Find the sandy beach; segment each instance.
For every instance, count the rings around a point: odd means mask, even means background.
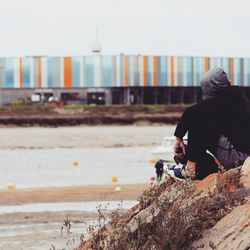
[[[0,128],[0,149],[35,148],[68,148],[101,147],[124,147],[139,146],[158,145],[161,141],[163,136],[173,134],[174,126],[103,126],[99,127],[93,126],[82,126],[78,127],[70,127],[48,128],[35,127],[29,128]]]
[[[100,185],[69,187],[47,188],[20,189],[14,190],[1,190],[0,193],[1,198],[0,203],[1,206],[11,205],[17,209],[14,205],[18,205],[40,203],[48,204],[53,201],[52,206],[60,203],[65,204],[68,202],[73,202],[74,206],[73,210],[49,212],[50,211],[34,212],[16,212],[0,213],[0,249],[6,250],[26,249],[53,249],[52,245],[57,249],[62,249],[67,246],[68,241],[72,244],[71,249],[79,244],[81,234],[87,235],[87,229],[89,224],[94,225],[98,219],[98,213],[96,208],[91,211],[77,211],[78,201],[84,202],[95,201],[97,205],[101,200],[104,204],[108,205],[110,201],[136,200],[141,193],[150,185],[148,184],[131,184],[129,185],[118,185],[122,188],[120,192],[114,192],[115,185]],[[63,221],[68,218],[70,219],[72,227],[69,236],[65,228],[62,232]]]
[[[99,201],[126,200],[136,200],[137,198],[150,184],[146,183],[145,184],[141,184],[103,185],[75,186],[77,187],[61,187],[39,188],[20,189],[12,190],[0,190],[0,206],[9,205],[20,205],[34,203],[64,202],[72,202]],[[122,191],[116,192],[115,190],[116,185],[120,187]]]
[[[61,186],[20,188],[18,182],[15,190],[0,189],[0,203],[3,212],[10,206],[14,208],[7,212],[0,213],[0,231],[3,232],[0,236],[0,249],[53,249],[52,244],[57,249],[66,249],[66,243],[73,239],[75,246],[79,243],[81,233],[86,234],[86,223],[93,223],[98,217],[96,209],[89,211],[76,211],[79,202],[118,201],[135,201],[138,197],[149,185],[149,179],[144,183],[120,183],[112,184],[110,177],[115,171],[115,165],[113,172],[108,173],[107,177],[110,184],[95,184],[68,186],[70,185]],[[37,127],[27,128],[19,128],[17,127],[0,129],[0,147],[2,156],[5,162],[0,180],[0,183],[7,182],[4,175],[9,173],[10,177],[21,176],[21,171],[25,170],[29,167],[29,171],[26,176],[28,182],[30,177],[36,180],[33,173],[46,173],[46,169],[50,170],[49,165],[46,168],[46,162],[42,161],[45,165],[37,166],[38,163],[34,165],[28,162],[29,156],[31,156],[32,160],[39,161],[45,158],[52,157],[57,161],[53,152],[56,152],[56,157],[60,157],[61,151],[56,150],[59,149],[69,152],[79,149],[81,154],[87,153],[91,148],[95,149],[94,152],[102,152],[109,157],[113,157],[111,153],[116,149],[131,148],[136,150],[140,149],[146,161],[149,156],[149,149],[154,146],[160,144],[162,137],[172,135],[174,130],[174,126],[158,126],[100,126],[91,127],[91,126],[48,128]],[[79,176],[86,167],[80,160],[78,168],[73,168],[71,164],[71,155],[66,155],[69,162],[64,165],[54,166],[50,166],[55,170],[53,179],[60,178],[58,173],[63,174],[62,169],[69,175],[73,176]],[[72,223],[72,233],[69,237],[65,234],[61,235],[61,229],[63,222],[68,215]],[[154,170],[144,166],[144,163],[136,163],[130,155],[127,155],[139,170],[146,171],[154,174]],[[52,211],[41,208],[39,211],[32,211],[32,207],[37,204],[51,204],[50,207],[55,205]],[[66,204],[72,202],[71,209],[57,211],[57,204]],[[123,171],[127,170],[129,161],[124,158],[125,163]],[[106,174],[98,171],[95,178],[102,177]],[[28,207],[30,211],[21,211],[22,206]],[[115,186],[121,187],[121,192],[115,192]],[[119,154],[123,156],[123,151],[119,150]],[[23,163],[21,170],[20,169],[20,160]],[[106,163],[103,163],[103,172],[105,168]],[[15,169],[13,164],[17,164]],[[51,149],[56,151],[47,151]],[[134,181],[136,176],[134,172]]]

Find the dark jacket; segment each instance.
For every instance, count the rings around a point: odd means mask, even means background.
[[[215,97],[206,99],[186,109],[181,118],[174,133],[178,137],[182,138],[188,130],[188,159],[192,161],[196,162],[198,157],[207,149],[216,155],[217,144],[219,138],[222,134],[227,137],[238,151],[245,152],[250,152],[250,114],[248,110],[249,104],[243,95],[240,88],[235,86],[227,86],[222,88],[217,92]]]

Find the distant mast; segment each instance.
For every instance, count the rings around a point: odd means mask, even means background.
[[[101,45],[98,38],[98,31],[96,27],[95,34],[95,38],[92,45],[92,53],[95,54],[100,55],[101,53]]]

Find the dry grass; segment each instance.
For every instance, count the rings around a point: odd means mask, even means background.
[[[110,222],[102,227],[98,230],[93,232],[90,240],[83,243],[79,249],[89,249],[98,250],[107,249],[112,250],[139,249],[144,250],[152,249],[187,250],[192,249],[193,242],[199,239],[206,230],[214,226],[218,221],[232,210],[236,206],[243,204],[245,197],[250,194],[242,188],[239,182],[239,172],[232,172],[225,175],[229,183],[237,185],[238,189],[232,192],[227,191],[228,187],[223,184],[217,183],[217,192],[210,192],[206,195],[199,195],[195,190],[193,182],[178,183],[173,183],[166,181],[158,186],[153,186],[146,190],[139,199],[140,204],[137,212],[123,213],[119,211],[111,215]],[[174,195],[169,195],[170,190],[174,190]],[[134,229],[130,228],[133,223]],[[145,212],[147,218],[145,221]]]

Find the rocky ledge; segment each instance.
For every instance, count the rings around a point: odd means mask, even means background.
[[[138,198],[139,204],[125,212],[119,210],[112,213],[109,222],[100,229],[93,232],[89,240],[85,241],[79,246],[78,250],[87,249],[120,249],[118,250],[137,249],[147,250],[150,249],[171,249],[175,250],[180,249],[234,249],[245,250],[250,249],[250,156],[240,168],[230,170],[222,174],[213,174],[201,181],[190,181],[180,182],[167,178],[158,185],[153,185]]]

